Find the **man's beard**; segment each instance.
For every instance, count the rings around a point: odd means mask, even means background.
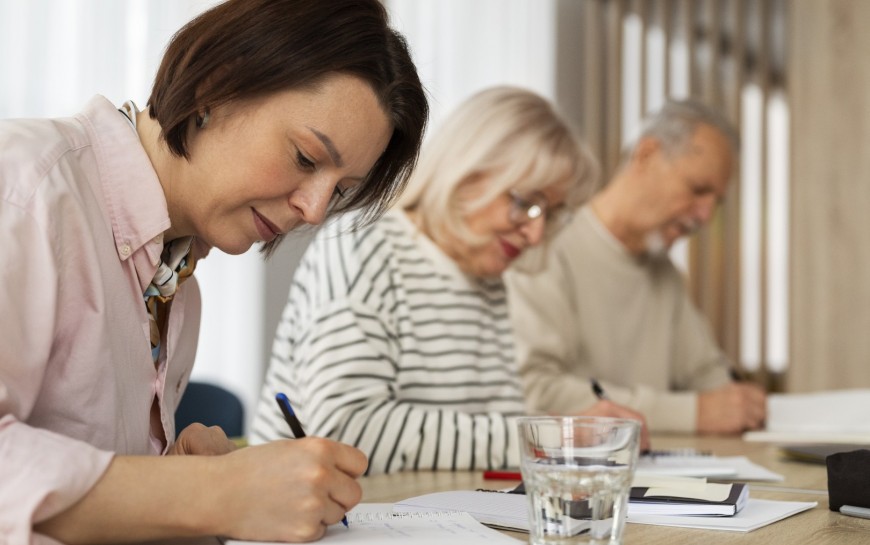
[[[645,243],[646,253],[651,257],[659,257],[667,254],[676,239],[667,244],[661,229],[657,229],[646,234],[645,239]],[[701,222],[688,218],[676,220],[680,228],[681,233],[680,237],[693,235],[701,226]]]
[[[659,229],[654,231],[650,232],[645,236],[645,247],[647,255],[651,257],[659,257],[668,253],[669,245],[665,244],[664,237]]]

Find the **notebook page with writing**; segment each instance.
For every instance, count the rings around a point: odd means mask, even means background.
[[[529,514],[525,495],[493,492],[473,491],[459,491],[437,492],[406,499],[395,503],[393,507],[396,511],[404,512],[456,510],[466,512],[482,523],[489,525],[512,530],[529,531]]]
[[[331,544],[357,544],[362,545],[373,544],[443,545],[450,542],[471,545],[496,544],[509,545],[518,545],[518,541],[489,528],[483,525],[467,513],[457,512],[420,512],[398,513],[393,511],[391,504],[362,504],[347,513],[348,527],[338,524],[328,527],[326,534],[318,543]],[[226,540],[224,545],[278,545],[252,541]]]

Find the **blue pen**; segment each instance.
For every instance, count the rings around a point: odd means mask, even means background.
[[[296,416],[286,395],[282,393],[277,393],[275,399],[281,411],[295,438],[300,439],[306,436],[300,422]],[[341,519],[343,526],[348,527],[348,524],[346,516]]]

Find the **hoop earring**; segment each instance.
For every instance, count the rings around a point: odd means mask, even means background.
[[[195,119],[196,125],[199,129],[203,129],[208,125],[210,115],[210,111],[206,108],[201,116],[197,113]]]

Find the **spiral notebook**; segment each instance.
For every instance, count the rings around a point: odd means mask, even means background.
[[[516,545],[520,542],[483,525],[466,512],[414,512],[404,513],[394,512],[391,504],[362,504],[347,513],[348,527],[338,524],[328,527],[326,535],[317,543],[332,544],[381,544],[440,545],[451,543],[467,545],[490,544]],[[271,545],[263,542],[225,540],[225,545]]]

